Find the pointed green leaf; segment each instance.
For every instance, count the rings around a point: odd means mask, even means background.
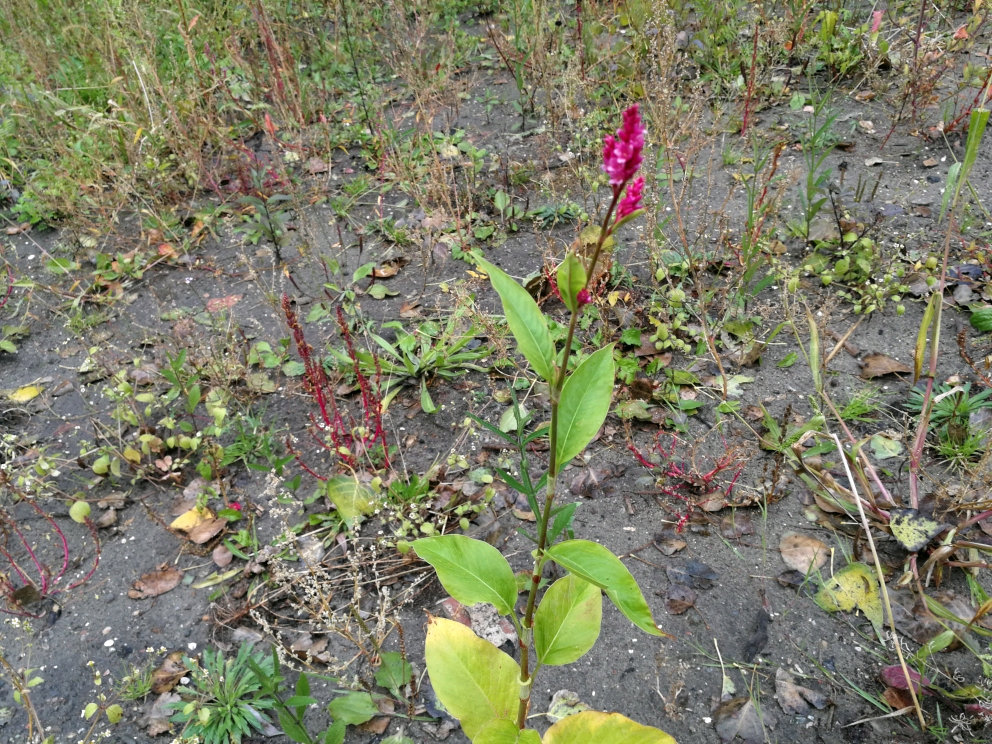
[[[615,555],[602,545],[587,540],[569,540],[551,547],[546,553],[562,567],[604,590],[609,598],[628,619],[647,633],[658,636],[664,635],[655,624],[649,607],[635,580],[629,571]]]
[[[602,598],[600,588],[580,578],[573,573],[555,582],[544,596],[536,613],[534,628],[534,643],[539,661],[546,665],[562,665],[574,662],[590,650],[597,640],[600,632],[602,609]]]
[[[374,495],[371,490],[362,484],[355,477],[342,475],[328,479],[325,485],[327,498],[333,503],[337,511],[346,522],[353,523],[359,516],[370,514],[374,507]]]
[[[596,711],[587,711],[564,718],[558,722],[545,733],[543,744],[631,744],[676,744],[675,739],[660,730],[639,724],[617,713],[607,713]]]
[[[514,722],[509,719],[497,719],[488,723],[480,729],[478,733],[473,739],[473,744],[540,744],[541,740],[538,732],[532,729],[519,730]]]
[[[547,382],[553,382],[555,350],[553,342],[544,317],[535,301],[526,289],[501,270],[483,259],[479,259],[478,264],[487,272],[494,288],[500,296],[508,325],[518,345],[519,350],[538,374]]]
[[[519,702],[519,665],[510,657],[460,623],[438,618],[430,618],[425,648],[426,665],[434,691],[447,710],[460,721],[466,735],[472,740],[484,725],[495,719],[515,719]]]
[[[585,269],[574,251],[570,251],[558,269],[556,279],[559,292],[566,307],[573,313],[578,309],[577,295],[587,285],[587,278]]]
[[[499,550],[485,542],[460,535],[446,535],[416,540],[412,546],[420,558],[434,567],[442,585],[454,599],[467,606],[482,602],[493,604],[499,613],[504,615],[512,612],[517,596],[515,576],[512,569]]]
[[[611,404],[615,373],[613,357],[613,343],[594,353],[580,363],[563,385],[559,407],[557,450],[557,466],[559,471],[573,458],[584,450],[603,424]]]
[[[410,682],[412,667],[403,657],[401,653],[392,651],[380,653],[381,664],[375,675],[376,683],[392,692],[398,698],[403,698],[402,688]]]

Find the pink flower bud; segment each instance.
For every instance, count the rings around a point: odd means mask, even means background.
[[[872,19],[871,34],[878,33],[884,13],[881,9],[873,12]]]
[[[633,104],[623,114],[623,124],[616,133],[616,137],[608,136],[604,137],[603,158],[603,170],[610,175],[610,184],[616,187],[630,180],[636,173],[643,161],[643,154],[645,129],[640,118],[638,104]]]
[[[579,307],[581,307],[591,303],[592,299],[589,290],[584,288],[585,289],[580,290],[576,296],[576,300]]]
[[[229,507],[237,511],[241,511],[242,509],[242,505],[238,502],[230,502]]]

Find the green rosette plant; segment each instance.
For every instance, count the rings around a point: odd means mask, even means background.
[[[534,678],[542,667],[574,663],[592,648],[600,635],[603,593],[641,630],[655,636],[663,636],[636,581],[618,557],[596,542],[571,538],[570,519],[575,507],[554,507],[558,477],[565,465],[584,450],[603,424],[611,404],[615,375],[612,344],[596,351],[568,371],[575,325],[592,299],[590,288],[607,239],[619,226],[640,215],[644,178],[635,176],[642,163],[645,130],[636,104],[624,111],[622,128],[604,140],[603,169],[609,174],[613,195],[592,254],[586,260],[573,247],[557,270],[557,288],[570,314],[566,343],[557,350],[546,319],[532,296],[506,273],[481,258],[478,262],[500,297],[507,323],[519,350],[550,389],[551,415],[549,426],[537,430],[549,438],[549,461],[543,507],[530,492],[537,523],[537,542],[524,612],[517,614],[518,587],[512,567],[493,545],[461,535],[447,535],[419,539],[412,544],[418,556],[433,566],[442,585],[453,598],[466,605],[488,602],[514,622],[519,639],[520,663],[457,622],[431,617],[425,647],[426,664],[436,695],[476,744],[675,744],[671,736],[615,713],[585,711],[559,720],[543,735],[526,727]],[[542,572],[549,560],[569,572],[549,587],[538,604]]]

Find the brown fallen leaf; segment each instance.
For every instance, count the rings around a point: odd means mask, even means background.
[[[689,587],[680,583],[672,583],[668,588],[665,595],[665,606],[668,613],[674,615],[678,615],[683,613],[694,605],[697,598],[697,593]]]
[[[225,545],[221,544],[214,548],[211,557],[213,561],[218,567],[223,568],[229,565],[233,559],[233,555],[229,549]]]
[[[171,703],[181,702],[181,697],[176,693],[167,692],[162,694],[151,703],[147,713],[141,720],[140,725],[146,728],[146,733],[150,736],[156,736],[171,731],[172,725],[169,720],[171,716],[175,714],[175,710],[168,707]]]
[[[716,512],[724,508],[727,504],[724,495],[721,491],[714,491],[702,497],[702,499],[695,504],[705,512]]]
[[[822,567],[826,562],[830,552],[828,547],[821,541],[813,537],[792,531],[783,534],[780,540],[780,550],[783,560],[788,567],[805,575]]]
[[[865,379],[870,379],[891,374],[908,374],[912,371],[909,366],[887,355],[880,353],[873,353],[865,356],[862,361],[862,366],[861,377]]]
[[[97,526],[100,528],[107,528],[115,524],[117,520],[117,514],[115,508],[110,508],[104,511],[96,521]]]
[[[743,536],[754,534],[754,527],[749,517],[745,514],[738,513],[730,515],[721,520],[720,527],[720,532],[723,537],[729,540],[734,539],[738,539]]]
[[[421,316],[419,308],[420,304],[418,300],[413,302],[404,302],[400,309],[400,318],[416,318]]]
[[[653,381],[647,378],[637,378],[630,383],[629,388],[632,398],[642,400],[648,401],[652,399],[654,392],[655,385]]]
[[[908,689],[900,690],[892,687],[888,687],[883,691],[882,696],[886,703],[895,710],[901,710],[908,707],[913,707],[913,701]]]
[[[242,295],[232,295],[224,297],[211,299],[207,301],[206,306],[207,312],[214,313],[231,308],[241,300]]]
[[[228,520],[221,518],[209,518],[200,522],[187,533],[188,539],[195,544],[203,544],[214,538],[224,530]]]
[[[143,575],[134,583],[133,588],[127,592],[130,599],[146,599],[156,597],[173,589],[179,584],[183,576],[182,571],[174,568],[161,568],[157,570]]]
[[[923,161],[922,165],[927,168],[932,168],[938,166],[938,161],[933,158],[928,158]]]
[[[161,694],[171,691],[188,670],[183,661],[184,651],[178,650],[170,653],[152,673],[152,693]]]
[[[673,538],[668,538],[654,544],[663,555],[670,556],[683,549],[687,546],[686,542],[682,540]]]
[[[307,160],[306,165],[307,171],[312,175],[326,173],[329,169],[328,164],[323,160],[317,156],[313,156]]]
[[[396,275],[407,262],[406,258],[396,258],[385,262],[379,267],[374,268],[372,273],[375,278],[380,279],[389,278]]]
[[[823,694],[811,689],[796,685],[791,675],[785,669],[780,668],[776,669],[776,697],[783,711],[791,715],[806,715],[811,704],[820,711],[827,706],[828,700]]]
[[[386,715],[375,717],[368,721],[357,726],[356,728],[361,731],[377,735],[383,734],[391,721],[390,717],[395,710],[395,706],[392,700],[386,697],[379,697],[374,701],[379,710]]]
[[[521,520],[531,522],[536,522],[535,514],[531,511],[527,510],[527,511],[519,509],[515,507],[512,510],[514,516]]]
[[[33,228],[30,222],[25,222],[17,225],[8,226],[5,231],[6,235],[14,235],[25,232],[29,231]]]
[[[570,492],[574,495],[588,498],[592,498],[595,492],[601,485],[606,480],[617,474],[611,467],[601,469],[593,467],[585,467],[571,482],[569,488]]]
[[[716,730],[722,742],[728,744],[738,736],[747,744],[762,744],[765,740],[765,729],[774,729],[777,721],[775,717],[767,706],[763,706],[760,714],[750,697],[736,697],[720,704],[713,714]]]

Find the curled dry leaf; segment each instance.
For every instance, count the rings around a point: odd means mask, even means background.
[[[228,520],[221,518],[209,518],[200,522],[188,532],[187,536],[189,540],[195,544],[203,544],[214,538],[224,530]]]
[[[670,582],[688,585],[695,589],[707,589],[712,588],[712,582],[717,580],[719,576],[712,568],[698,561],[690,560],[684,568],[676,567],[669,568],[665,571]]]
[[[880,353],[873,353],[865,356],[862,361],[862,366],[861,377],[865,379],[870,379],[891,374],[908,374],[912,372],[911,367],[887,355]]]
[[[179,584],[183,576],[182,571],[172,568],[161,568],[157,570],[143,575],[134,583],[133,588],[127,592],[130,599],[146,599],[156,597],[173,589]]]
[[[175,714],[174,710],[168,707],[170,704],[180,702],[181,698],[177,693],[165,692],[149,704],[150,708],[141,722],[142,726],[146,728],[146,733],[150,736],[156,736],[170,731],[172,726],[169,720],[171,716]]]
[[[224,545],[222,544],[213,549],[211,557],[216,566],[223,568],[229,565],[233,559],[233,555],[229,549]]]
[[[791,675],[785,669],[780,668],[776,669],[776,697],[782,710],[791,715],[807,715],[810,704],[820,711],[827,706],[828,700],[823,694],[811,689],[796,685]]]
[[[670,556],[683,549],[688,545],[684,540],[673,538],[668,538],[655,543],[656,548],[665,555]]]
[[[826,562],[830,552],[828,547],[821,541],[813,537],[792,531],[784,533],[780,540],[780,550],[783,560],[788,567],[805,575],[822,567]]]
[[[184,651],[178,650],[170,653],[152,673],[152,693],[161,694],[171,691],[185,674],[187,670],[183,661]]]
[[[762,744],[765,740],[765,729],[774,729],[777,719],[767,707],[763,707],[760,713],[750,697],[737,697],[721,703],[714,713],[715,728],[722,742],[728,744],[738,736],[747,744]]]
[[[697,593],[689,587],[680,583],[671,583],[665,595],[665,606],[668,613],[674,615],[678,615],[683,613],[694,605],[697,598]]]
[[[756,614],[751,636],[750,636],[742,651],[742,655],[745,661],[750,663],[763,651],[769,640],[768,632],[768,628],[772,618],[764,608],[760,608]]]
[[[566,689],[562,689],[554,692],[547,714],[548,720],[554,723],[566,717],[589,710],[589,706],[582,702],[577,693]]]

